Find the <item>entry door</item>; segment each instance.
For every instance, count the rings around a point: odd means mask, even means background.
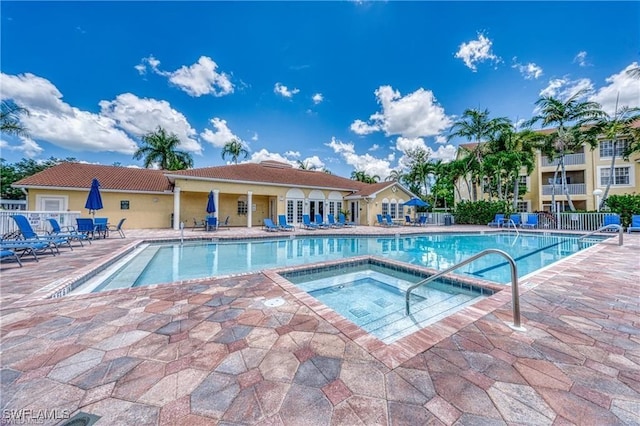
[[[352,201],[350,210],[351,212],[351,216],[350,220],[358,225],[359,221],[359,203],[356,201]]]
[[[269,201],[269,216],[274,222],[277,218],[276,217],[277,210],[276,203],[277,202],[276,198],[270,198]]]

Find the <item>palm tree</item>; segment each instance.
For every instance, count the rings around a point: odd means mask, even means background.
[[[226,160],[226,156],[230,156],[232,161],[236,164],[238,163],[238,158],[242,155],[245,159],[249,153],[242,142],[234,138],[232,139],[223,146],[222,155],[223,160]]]
[[[419,193],[424,195],[425,197],[428,195],[430,188],[429,176],[433,174],[433,164],[429,160],[429,153],[425,150],[421,148],[406,151],[406,155],[408,158],[408,166],[409,170],[406,176],[405,180],[416,184],[420,189]]]
[[[399,182],[403,178],[404,174],[402,170],[394,169],[392,170],[391,170],[389,175],[385,178],[385,181],[394,181]]]
[[[148,168],[155,163],[160,169],[167,170],[180,170],[189,168],[193,166],[193,160],[190,154],[186,152],[177,150],[180,143],[178,136],[173,133],[169,134],[162,127],[158,126],[156,130],[148,133],[142,136],[143,145],[139,147],[132,157],[137,160],[144,158],[144,167]]]
[[[627,146],[625,151],[628,151],[628,147],[633,143],[631,142],[640,140],[640,135],[632,125],[636,121],[640,118],[640,108],[622,107],[619,111],[616,105],[616,111],[612,117],[605,113],[596,127],[596,132],[601,135],[604,135],[607,140],[612,142],[612,155],[608,182],[600,202],[599,209],[603,208],[614,180],[615,163],[617,153],[618,143],[623,140],[627,140]]]
[[[19,106],[13,102],[4,100],[0,106],[0,132],[11,135],[20,136],[28,136],[28,132],[24,126],[20,121],[20,115],[29,115],[29,111],[25,108]]]
[[[540,112],[528,121],[527,126],[539,122],[545,127],[554,126],[555,128],[546,138],[543,151],[549,159],[559,158],[558,165],[554,174],[552,198],[552,212],[555,208],[555,186],[558,172],[560,168],[562,189],[566,197],[571,211],[575,211],[569,192],[566,181],[565,156],[577,150],[586,143],[593,147],[597,144],[596,134],[591,130],[585,128],[586,125],[593,124],[605,114],[597,102],[579,100],[586,94],[586,90],[580,90],[565,101],[549,96],[542,96],[535,104]]]
[[[379,175],[374,175],[372,176],[363,171],[359,171],[355,170],[351,173],[351,179],[359,181],[365,183],[377,183],[380,179]]]
[[[483,183],[482,168],[482,159],[485,153],[486,145],[480,142],[489,140],[495,136],[498,132],[506,126],[510,126],[510,121],[503,117],[490,119],[488,108],[483,111],[472,109],[466,109],[463,113],[460,120],[454,122],[450,130],[448,141],[454,137],[464,137],[469,141],[473,141],[477,144],[473,149],[468,159],[470,168],[472,172],[472,180],[474,184],[472,197],[473,201],[477,201],[476,184]]]

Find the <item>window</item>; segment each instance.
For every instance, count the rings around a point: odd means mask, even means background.
[[[288,224],[289,223],[296,223],[294,219],[294,200],[287,200],[287,211],[286,215]]]
[[[517,202],[516,211],[520,213],[528,212],[529,210],[529,201],[519,201]]]
[[[397,218],[397,212],[396,207],[397,209],[397,203],[394,202],[390,204],[390,214],[392,218],[393,219]]]
[[[296,203],[296,213],[297,223],[302,223],[303,221],[304,208],[304,204],[303,200],[297,200]]]
[[[613,148],[614,144],[612,140],[604,140],[599,142],[600,158],[610,157],[614,156],[613,155]],[[629,140],[618,140],[616,147],[616,151],[615,156],[621,156],[629,146]]]
[[[519,176],[519,178],[518,182],[519,188],[518,190],[520,194],[523,194],[527,192],[528,190],[528,177],[525,175],[521,176]]]
[[[630,185],[630,166],[624,167],[616,167],[614,170],[612,185]],[[611,176],[610,172],[611,172],[610,168],[601,168],[600,171],[600,186],[607,186],[609,182]]]
[[[128,200],[121,200],[120,203],[120,209],[123,210],[128,210],[130,205]]]
[[[382,215],[384,215],[389,214],[389,203],[387,202],[383,202],[382,205]]]
[[[247,202],[244,200],[238,200],[237,205],[237,214],[240,215],[247,215],[248,211],[248,209]]]

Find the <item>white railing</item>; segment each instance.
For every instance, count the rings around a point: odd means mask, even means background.
[[[549,213],[543,214],[538,212],[538,229],[561,230],[594,231],[600,228],[604,223],[604,218],[606,214],[612,214],[610,213],[576,213],[565,212],[553,214]],[[524,215],[523,222],[526,221],[526,215]],[[537,213],[528,213],[528,215],[535,214]]]
[[[11,216],[18,214],[26,216],[34,230],[42,233],[51,231],[51,227],[48,218],[54,218],[57,220],[61,227],[68,226],[76,226],[76,218],[80,217],[81,212],[77,211],[51,212],[47,211],[0,211],[0,236],[19,230]]]
[[[431,212],[427,213],[418,213],[417,217],[423,216],[427,217],[425,225],[429,225],[444,226],[447,221],[446,217],[449,217],[452,225],[454,224],[454,217],[451,213],[441,212]]]
[[[585,153],[578,153],[576,154],[568,154],[564,156],[564,162],[565,166],[576,165],[581,165],[585,164]],[[557,158],[551,161],[546,157],[543,156],[541,160],[541,167],[556,166],[559,164],[560,160],[561,159]]]
[[[570,195],[586,195],[586,184],[582,183],[576,184],[567,184],[568,191]],[[553,185],[542,185],[542,195],[553,195]],[[558,195],[564,194],[563,193],[562,185],[559,183],[555,185],[555,194]]]

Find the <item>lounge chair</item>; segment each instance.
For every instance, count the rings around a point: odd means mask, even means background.
[[[338,223],[340,223],[344,225],[342,226],[349,227],[356,226],[356,224],[354,222],[350,221],[346,221],[346,217],[344,214],[340,213],[338,216]]]
[[[400,226],[400,225],[394,222],[390,214],[386,214],[384,217],[386,223],[388,227]]]
[[[287,223],[286,215],[279,215],[278,218],[278,226],[283,230],[290,231],[294,231],[295,227],[294,226]]]
[[[95,230],[99,237],[106,238],[108,237],[108,218],[93,218]]]
[[[335,216],[332,214],[328,214],[328,224],[332,227],[336,228],[346,226],[342,223],[338,222],[335,220]]]
[[[28,254],[32,255],[36,261],[39,261],[37,254],[50,250],[51,254],[55,256],[56,252],[54,250],[55,246],[47,242],[28,240],[0,240],[0,250],[8,250],[16,252],[22,252],[21,256]]]
[[[208,231],[217,230],[218,226],[218,224],[217,217],[210,216],[206,218],[206,230]]]
[[[503,225],[504,219],[504,214],[497,213],[499,214],[495,214],[493,221],[488,223],[487,226],[494,227],[500,227]]]
[[[76,225],[77,223],[76,231],[80,233],[85,234],[88,238],[95,239],[95,228],[94,223],[92,218],[76,218]]]
[[[230,221],[230,217],[231,216],[227,215],[224,222],[218,225],[218,228],[224,227],[228,229],[227,230],[231,228],[229,227]]]
[[[38,235],[33,229],[25,215],[13,215],[12,217],[16,223],[24,239],[39,242],[46,242],[49,244],[54,246],[57,252],[60,245],[67,245],[73,251],[69,238],[60,237],[49,235]]]
[[[376,223],[380,226],[387,227],[389,226],[384,218],[382,214],[377,214],[376,217],[377,222]]]
[[[118,232],[121,238],[125,238],[126,237],[122,228],[124,221],[125,223],[126,218],[122,218],[115,227],[114,225],[109,225],[107,229],[110,233],[111,231],[115,232]]]
[[[504,220],[503,222],[503,226],[508,228],[513,227],[517,227],[521,225],[521,218],[520,214],[511,214],[508,219]]]
[[[410,226],[414,226],[416,224],[414,220],[413,221],[409,215],[405,215],[405,225]]]
[[[639,232],[640,232],[640,215],[632,215],[631,220],[630,226],[627,229],[627,233],[630,233],[634,231]]]
[[[263,219],[264,225],[264,229],[267,231],[272,232],[279,231],[280,229],[277,225],[276,226],[270,218],[265,218]]]
[[[192,230],[194,230],[197,228],[206,228],[206,220],[199,220],[194,217],[193,220],[193,225]]]
[[[318,227],[323,228],[329,228],[332,226],[324,222],[322,216],[319,214],[315,214],[315,222]]]
[[[81,233],[77,232],[76,228],[72,226],[67,226],[61,227],[57,220],[54,218],[47,218],[53,230],[48,235],[56,236],[62,238],[68,238],[71,240],[77,240],[83,247],[83,241],[88,241],[91,245],[91,242],[86,234]]]
[[[426,225],[427,220],[427,216],[421,216],[417,219],[419,220],[413,224],[416,226],[422,226]]]
[[[0,252],[0,259],[12,259],[16,261],[20,267],[23,267],[22,263],[20,259],[13,250],[5,249],[1,249]]]
[[[308,214],[304,214],[303,217],[303,227],[306,229],[315,230],[319,228],[317,224],[313,223],[310,221],[310,217]]]
[[[538,227],[538,215],[534,213],[532,215],[531,213],[527,215],[527,221],[521,224],[520,227],[523,228],[527,228],[534,229]]]
[[[605,226],[612,225],[616,225],[621,226],[620,215],[618,214],[613,213],[609,214],[605,214],[603,222],[603,227]],[[617,228],[611,227],[606,229],[603,231],[610,232],[617,232]]]

